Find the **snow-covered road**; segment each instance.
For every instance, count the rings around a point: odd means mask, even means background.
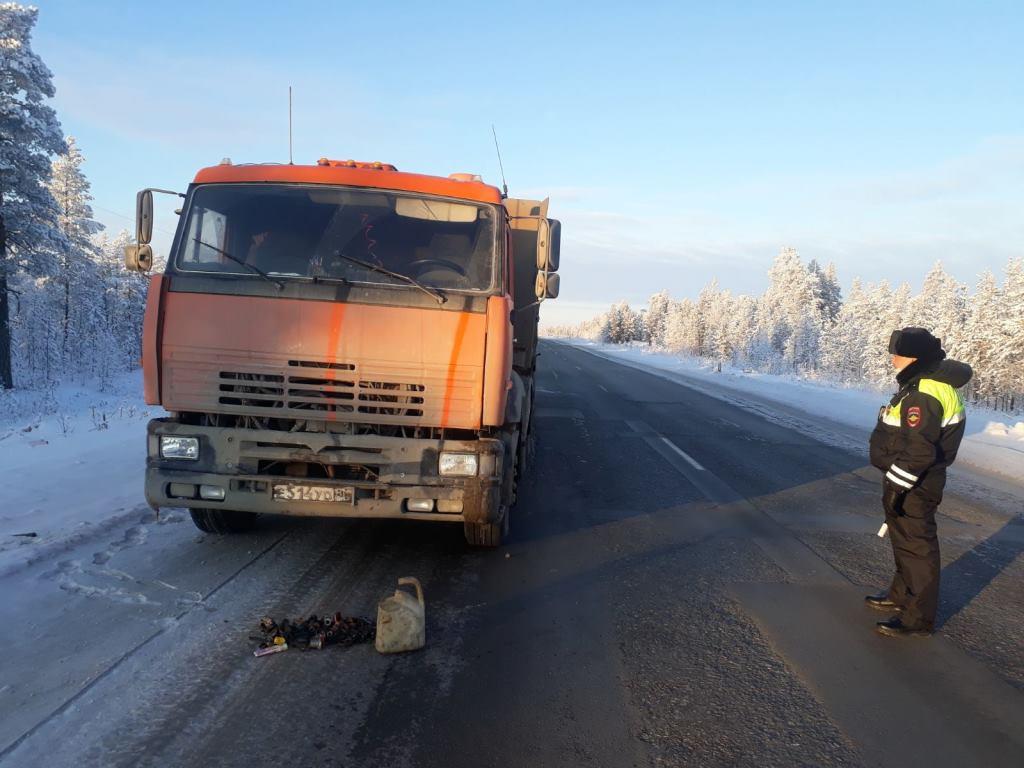
[[[882,583],[892,558],[877,538],[877,479],[862,458],[867,422],[830,416],[875,411],[878,395],[694,370],[657,368],[644,353],[546,344],[539,389],[537,464],[524,483],[511,543],[501,552],[469,552],[457,526],[381,521],[264,518],[251,533],[222,537],[201,534],[183,511],[152,512],[142,498],[146,412],[130,390],[67,396],[56,416],[0,420],[0,625],[6,627],[0,685],[0,761],[14,765],[245,765],[292,752],[308,764],[406,765],[573,764],[686,763],[679,755],[747,756],[752,764],[867,764],[893,746],[847,689],[874,701],[882,681],[909,703],[940,662],[925,658],[890,677],[855,586]],[[964,469],[954,472],[940,522],[944,561],[944,624],[934,646],[956,676],[933,680],[932,715],[950,707],[959,730],[945,735],[926,717],[913,724],[939,748],[996,749],[1024,681],[1021,648],[1022,487]],[[428,648],[423,654],[388,658],[366,646],[254,660],[251,636],[260,617],[332,611],[368,616],[404,575],[419,576],[428,591]],[[805,608],[829,637],[830,651],[859,673],[838,683],[787,644],[796,641],[787,611]],[[717,498],[679,457],[652,449],[642,429],[656,426],[741,497]],[[795,563],[829,575],[840,599],[815,603],[815,580],[785,570]],[[96,430],[97,408],[108,424]]]

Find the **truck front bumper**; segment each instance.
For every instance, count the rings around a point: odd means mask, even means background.
[[[148,426],[148,450],[145,490],[147,500],[152,507],[210,508],[285,515],[327,517],[398,518],[493,523],[500,521],[503,444],[497,439],[444,440],[196,426],[182,424],[168,419],[153,419]],[[281,484],[337,489],[352,501],[304,501],[275,498],[274,487]],[[440,452],[472,453],[478,456],[478,473],[472,477],[443,477],[437,472]],[[162,458],[159,438],[166,435],[197,438],[200,452],[196,460]],[[322,467],[323,478],[295,475],[295,467]],[[432,511],[410,510],[408,501],[432,500]],[[373,478],[364,478],[368,468]],[[222,499],[208,497],[223,493]]]

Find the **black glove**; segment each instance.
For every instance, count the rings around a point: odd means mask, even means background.
[[[903,508],[903,504],[906,493],[906,489],[901,488],[887,479],[883,479],[883,494],[882,498],[883,508],[886,512],[895,516],[902,516],[904,513]]]

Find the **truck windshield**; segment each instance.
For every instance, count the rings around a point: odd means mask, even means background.
[[[274,184],[225,184],[200,187],[194,191],[175,263],[179,271],[255,276],[255,272],[243,268],[239,261],[277,279],[318,279],[408,286],[408,282],[386,274],[386,270],[409,277],[425,286],[449,290],[485,291],[491,288],[495,277],[495,212],[491,206],[371,190]]]

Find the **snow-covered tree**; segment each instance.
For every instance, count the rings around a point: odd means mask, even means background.
[[[835,322],[842,305],[842,294],[837,275],[836,265],[830,262],[824,270],[820,266],[817,261],[812,259],[809,263],[807,269],[811,276],[813,292],[816,300],[817,312],[821,320],[822,327],[827,327]]]
[[[976,369],[971,384],[974,397],[979,400],[987,400],[998,393],[1001,376],[999,354],[1002,341],[1001,293],[995,278],[990,271],[986,271],[981,276],[970,304],[962,341],[964,347],[970,350],[971,361]]]
[[[665,347],[673,352],[693,355],[698,354],[698,330],[697,308],[693,301],[688,298],[673,304],[666,320],[665,335]]]
[[[94,220],[91,205],[90,185],[82,170],[84,159],[73,137],[67,137],[67,150],[53,161],[49,189],[58,207],[58,226],[65,239],[58,254],[59,269],[57,279],[61,287],[61,316],[62,347],[65,358],[70,354],[69,339],[73,334],[83,341],[86,336],[97,337],[100,317],[98,300],[102,292],[98,268],[100,251],[92,237],[104,228]],[[95,357],[96,350],[89,350],[90,357]]]
[[[881,281],[878,285],[868,287],[868,308],[870,320],[861,350],[865,382],[882,388],[891,387],[894,377],[888,346],[892,331],[908,325],[908,310],[911,295],[909,285],[903,282],[897,289],[893,290],[887,281]]]
[[[802,263],[795,249],[783,248],[769,270],[769,285],[759,304],[759,335],[761,339],[762,355],[770,353],[770,362],[781,366],[780,370],[794,370],[813,365],[818,356],[821,326],[817,316],[818,300],[815,289],[815,280]]]
[[[646,336],[652,347],[665,347],[665,327],[668,315],[671,309],[672,301],[667,290],[663,290],[651,296],[648,302],[648,307],[645,316],[645,324]]]
[[[714,310],[720,290],[717,278],[713,278],[699,293],[696,303],[696,354],[707,357],[714,340],[709,338],[709,320]]]
[[[1010,260],[1005,269],[1005,277],[1001,293],[1001,317],[998,347],[996,352],[1002,384],[1001,388],[1007,397],[1002,407],[1011,409],[1020,407],[1024,396],[1024,259],[1016,258]]]
[[[822,365],[824,370],[839,380],[850,382],[860,382],[865,380],[865,363],[863,351],[872,335],[872,328],[875,322],[874,309],[860,280],[854,279],[849,296],[837,312],[834,323],[825,330],[823,338]]]
[[[732,314],[728,326],[728,336],[730,340],[732,362],[736,364],[745,364],[749,362],[751,343],[756,331],[757,317],[757,302],[754,298],[739,294],[732,303]]]
[[[62,247],[62,238],[56,225],[57,207],[46,185],[50,173],[50,155],[64,151],[63,137],[55,112],[45,101],[54,95],[51,73],[31,47],[31,33],[37,18],[38,10],[15,3],[2,3],[0,7],[0,389],[14,386],[12,360],[10,299],[14,281],[20,272],[35,275],[52,274],[52,256]]]
[[[961,344],[966,316],[966,288],[947,273],[940,262],[936,262],[925,278],[921,292],[910,301],[908,324],[926,328],[943,341],[943,345],[950,355],[960,357],[969,351],[962,348]]]
[[[643,321],[641,315],[632,309],[627,302],[621,301],[611,307],[605,318],[604,340],[610,343],[625,343],[641,340],[643,336]]]
[[[895,380],[887,345],[892,331],[912,324],[926,327],[942,339],[949,354],[972,365],[976,374],[967,396],[1005,410],[1019,409],[1024,399],[1024,259],[1011,259],[1001,288],[988,272],[981,277],[973,296],[937,264],[929,273],[919,294],[914,295],[906,282],[894,289],[887,281],[865,285],[856,277],[844,301],[833,264],[823,270],[813,262],[804,267],[793,249],[783,249],[770,268],[768,287],[760,297],[732,296],[713,280],[701,289],[696,299],[673,300],[665,290],[653,295],[643,316],[648,341],[676,354],[703,358],[718,366],[725,361],[766,372],[791,372],[891,390]],[[605,341],[624,342],[639,338],[634,331],[636,314],[622,301],[600,317],[569,330],[565,335],[581,335],[600,325]]]

